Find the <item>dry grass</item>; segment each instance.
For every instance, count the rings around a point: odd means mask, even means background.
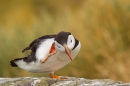
[[[15,0],[11,1],[0,1],[0,59],[0,77],[8,77],[31,76],[46,76],[48,75],[30,73],[18,68],[13,68],[9,65],[9,61],[14,58],[18,57],[22,57],[28,54],[29,52],[22,54],[21,51],[24,48],[34,39],[40,36],[47,34],[53,34],[58,32],[62,30],[64,31],[68,31],[72,32],[75,36],[77,38],[81,41],[82,45],[81,51],[73,62],[68,65],[64,68],[56,72],[56,74],[60,75],[73,76],[89,78],[108,78],[116,80],[120,80],[128,82],[130,79],[129,74],[130,76],[130,67],[129,69],[130,61],[130,23],[129,25],[130,19],[130,0],[97,0],[99,1],[93,0],[54,0],[56,1],[48,0],[38,0],[18,1]]]

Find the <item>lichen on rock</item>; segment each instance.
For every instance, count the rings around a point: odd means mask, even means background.
[[[124,83],[120,81],[116,81],[108,79],[93,79],[93,80],[82,78],[70,77],[66,77],[69,79],[64,79],[60,80],[44,77],[21,77],[17,78],[0,78],[0,86],[116,86],[120,85],[121,86],[121,85],[130,86],[130,83]]]

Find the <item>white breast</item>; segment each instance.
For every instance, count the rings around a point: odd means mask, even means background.
[[[36,54],[35,55],[37,60],[40,61],[45,58],[48,53],[49,53],[51,46],[54,41],[54,38],[50,38],[52,39],[46,39],[41,43],[36,51]]]

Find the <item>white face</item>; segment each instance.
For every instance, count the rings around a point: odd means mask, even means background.
[[[71,50],[72,50],[75,44],[75,39],[73,35],[69,35],[67,40],[67,44],[66,42],[68,48]],[[56,50],[58,50],[64,52],[65,52],[65,50],[64,46],[60,44],[56,41],[55,42],[55,46]]]

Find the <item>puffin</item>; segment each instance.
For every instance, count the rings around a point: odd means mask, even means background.
[[[76,56],[80,50],[81,46],[80,40],[79,42],[70,32],[68,32],[62,31],[57,34],[51,35],[45,35],[34,40],[29,46],[22,50],[22,53],[28,50],[31,50],[30,54],[27,56],[21,58],[17,58],[13,60],[10,61],[10,65],[13,67],[18,67],[27,71],[37,73],[49,73],[51,78],[61,79],[65,77],[61,76],[58,76],[54,74],[54,72],[60,69],[65,66],[69,63],[73,61],[73,60]]]

